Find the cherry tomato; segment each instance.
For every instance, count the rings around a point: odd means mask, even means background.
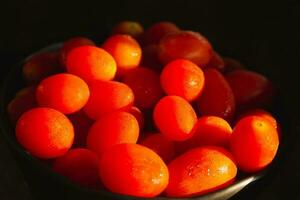
[[[212,115],[220,117],[230,121],[233,116],[235,111],[235,101],[233,93],[229,85],[226,80],[220,72],[215,69],[204,69],[205,85],[204,90],[201,95],[197,101],[199,112],[203,115]]]
[[[126,195],[148,198],[157,196],[164,191],[168,184],[169,177],[168,168],[157,154],[148,148],[137,144],[119,144],[104,153],[100,160],[100,176],[106,188],[113,192]]]
[[[108,52],[103,49],[93,46],[81,46],[71,50],[67,55],[66,62],[67,67],[67,71],[72,74],[76,75],[80,77],[88,83],[97,80],[101,80],[105,81],[112,80],[115,76],[117,70],[116,63],[114,59]]]
[[[22,115],[17,122],[16,127],[16,137],[18,141],[24,148],[26,150],[34,156],[46,159],[58,157],[64,155],[71,147],[73,143],[74,135],[74,130],[72,124],[67,117],[58,111],[50,108],[33,108]]]
[[[163,91],[160,85],[159,80],[159,74],[156,72],[150,69],[142,67],[141,67],[134,69],[128,73],[123,76],[123,82],[129,86],[132,90],[134,94],[135,100],[135,105],[140,108],[143,109],[148,109],[154,107],[154,106],[163,95]]]
[[[196,99],[201,93],[204,87],[204,75],[202,70],[198,66],[191,62],[187,60],[181,59],[176,59],[165,66],[161,74],[160,79],[161,84],[165,92],[169,95],[176,95],[181,97],[185,99],[190,102]]]
[[[195,112],[191,105],[184,99],[178,96],[166,96],[161,99],[157,104],[154,109],[153,116],[155,123],[163,135],[172,140],[179,141],[187,140],[188,138],[192,137],[193,133],[193,129],[197,121],[197,117]]]
[[[101,116],[118,110],[122,110],[126,111],[130,109],[133,104],[134,100],[134,96],[133,92],[126,84],[114,81],[94,81],[90,86],[90,97],[84,108],[84,110],[89,117],[95,120]]]
[[[235,177],[237,173],[237,168],[230,153],[224,149],[219,147],[209,146],[204,146],[193,149],[178,157],[174,160],[168,165],[170,176],[169,184],[165,192],[168,197],[189,197],[196,196],[208,193],[225,187],[229,185],[233,182]]]
[[[240,170],[253,173],[261,170],[271,163],[275,156],[279,145],[279,141],[278,134],[276,129],[268,119],[262,117],[256,116],[250,116],[244,118],[240,120],[234,128],[231,139],[230,143],[231,151],[235,159]]]
[[[170,34],[161,39],[159,43],[159,57],[162,63],[166,64],[176,59],[180,59],[180,58],[189,60],[197,65],[201,67],[208,63],[212,56],[213,52],[212,48],[210,44],[207,39],[198,33],[189,31],[181,31],[176,33]]]

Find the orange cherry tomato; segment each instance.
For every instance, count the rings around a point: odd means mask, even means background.
[[[80,77],[88,83],[91,83],[92,81],[99,80],[105,81],[112,80],[115,76],[117,69],[116,63],[114,59],[108,52],[103,49],[93,46],[82,46],[72,49],[67,55],[66,61],[67,71],[70,73],[76,75]]]
[[[24,148],[26,150],[34,156],[46,159],[58,157],[64,155],[71,147],[73,143],[74,135],[74,130],[72,124],[67,117],[60,112],[50,108],[33,108],[22,115],[17,122],[16,127],[16,137],[18,141]]]
[[[115,193],[146,198],[157,196],[164,191],[168,184],[169,176],[168,169],[163,161],[155,152],[144,146],[136,144],[120,144],[113,147],[104,153],[100,160],[100,176],[106,188]]]
[[[89,38],[83,37],[74,37],[69,39],[64,42],[62,47],[60,51],[60,61],[63,67],[66,68],[66,61],[68,53],[72,50],[77,47],[89,45],[90,46],[95,46],[95,43],[91,40]]]
[[[135,117],[129,113],[125,112],[118,111],[101,117],[93,124],[89,131],[87,138],[87,147],[96,153],[100,156],[107,150],[113,146],[117,144],[124,143],[136,143],[138,139],[139,133],[139,126],[137,121]]]
[[[188,138],[192,137],[193,133],[193,129],[197,121],[197,117],[195,112],[191,105],[187,101],[181,97],[177,96],[166,96],[161,99],[154,108],[153,117],[156,125],[163,135],[172,140],[179,141],[187,140]]]
[[[176,95],[182,97],[188,101],[192,101],[196,99],[201,93],[204,87],[204,75],[202,70],[198,66],[191,62],[187,60],[183,59],[176,59],[165,66],[161,74],[160,79],[161,84],[165,92],[169,95]]]
[[[65,114],[70,114],[78,111],[85,106],[89,98],[90,94],[88,86],[82,79],[77,76],[71,74],[64,73],[60,74],[54,75],[43,80],[38,86],[36,92],[37,101],[40,107],[48,107],[53,108]]]
[[[200,146],[209,145],[225,147],[229,147],[230,138],[232,133],[232,129],[229,123],[225,120],[219,117],[213,116],[203,116],[199,118],[195,127],[195,131],[193,137],[187,140],[182,142],[178,142],[176,145],[177,149],[176,148],[177,154],[181,154],[189,150]]]
[[[114,36],[110,36],[103,44],[102,47],[108,52],[112,55],[116,62],[117,66],[117,74],[121,76],[128,71],[139,66],[141,60],[142,52],[141,48],[137,41],[129,35],[112,35]]]
[[[231,151],[235,159],[240,170],[253,173],[261,170],[271,163],[275,156],[279,145],[279,140],[277,130],[269,120],[265,118],[257,116],[250,116],[244,118],[240,120],[234,128],[231,139],[230,143]]]
[[[90,86],[90,97],[84,108],[84,110],[89,117],[95,120],[101,116],[118,110],[122,110],[126,111],[130,109],[133,104],[134,100],[134,96],[133,92],[126,84],[114,81],[94,81]]]
[[[208,146],[204,146],[193,149],[178,157],[169,164],[168,167],[170,175],[169,184],[165,192],[168,197],[189,197],[196,196],[212,192],[225,187],[229,185],[233,182],[235,177],[237,173],[237,168],[230,153],[224,149],[220,147]]]

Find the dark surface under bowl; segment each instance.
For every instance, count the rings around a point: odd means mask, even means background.
[[[114,194],[109,192],[100,190],[83,188],[70,182],[52,171],[48,164],[33,157],[23,150],[21,146],[16,141],[13,127],[9,121],[6,111],[7,104],[11,100],[15,93],[25,85],[23,80],[21,71],[24,61],[22,61],[13,68],[6,78],[3,85],[1,98],[1,128],[6,142],[9,146],[28,183],[33,195],[36,199],[43,199],[47,200],[60,199],[81,200],[107,199],[111,200],[124,199],[144,199]],[[250,175],[238,173],[239,174],[235,183],[226,188],[202,196],[190,198],[176,198],[156,197],[155,200],[169,200],[173,199],[182,200],[188,199],[203,200],[224,200],[228,199],[250,184],[261,178],[267,174],[273,173],[278,165],[281,156],[279,155],[273,164],[263,171]],[[283,135],[285,135],[286,130],[284,124],[285,115],[281,102],[276,102],[273,110],[283,128]],[[60,46],[59,44],[55,44],[38,51],[37,53],[57,50]],[[285,148],[284,137],[281,145],[279,154],[281,154]]]

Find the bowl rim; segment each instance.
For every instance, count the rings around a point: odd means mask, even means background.
[[[179,200],[207,200],[217,198],[225,195],[227,197],[224,199],[228,199],[243,189],[248,185],[253,182],[261,178],[266,175],[268,171],[268,167],[261,171],[257,173],[251,174],[247,174],[247,176],[235,181],[230,185],[224,188],[203,195],[185,198],[179,198],[159,196],[151,198],[145,198],[126,195],[119,194],[104,190],[99,189],[87,188],[82,187],[70,181],[66,178],[56,173],[47,165],[46,165],[36,158],[32,156],[21,147],[15,140],[11,140],[7,134],[10,132],[14,132],[14,130],[9,130],[11,125],[8,119],[7,112],[7,103],[5,99],[5,95],[8,91],[8,87],[9,77],[12,77],[16,72],[16,70],[32,57],[38,54],[43,53],[55,51],[62,47],[62,43],[54,43],[43,48],[31,54],[24,59],[16,63],[9,71],[1,86],[0,103],[1,112],[0,115],[0,130],[4,136],[5,142],[19,154],[29,162],[33,162],[37,167],[44,171],[56,180],[71,188],[78,190],[76,191],[92,193],[109,197],[117,199],[122,199],[126,200],[130,199],[137,200],[147,199],[164,200],[170,200],[174,199]]]

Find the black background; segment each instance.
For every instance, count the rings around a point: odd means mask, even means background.
[[[199,31],[208,37],[215,49],[223,55],[232,56],[239,59],[249,67],[265,74],[275,81],[285,103],[285,108],[289,115],[287,125],[293,134],[285,136],[288,143],[289,148],[283,162],[275,173],[268,177],[263,182],[252,187],[235,199],[300,199],[298,182],[300,178],[299,143],[300,126],[299,117],[299,67],[300,54],[299,47],[300,5],[295,1],[265,1],[259,2],[249,1],[245,2],[219,1],[191,1],[186,0],[166,1],[162,0],[118,1],[114,0],[104,1],[87,1],[15,0],[0,0],[0,56],[1,80],[13,64],[25,56],[46,45],[62,41],[70,37],[82,35],[94,39],[96,43],[101,43],[104,36],[108,34],[110,28],[117,22],[124,19],[140,21],[145,27],[154,22],[165,20],[172,21],[183,29],[190,29]],[[19,171],[0,136],[0,199],[30,199],[30,195]]]

